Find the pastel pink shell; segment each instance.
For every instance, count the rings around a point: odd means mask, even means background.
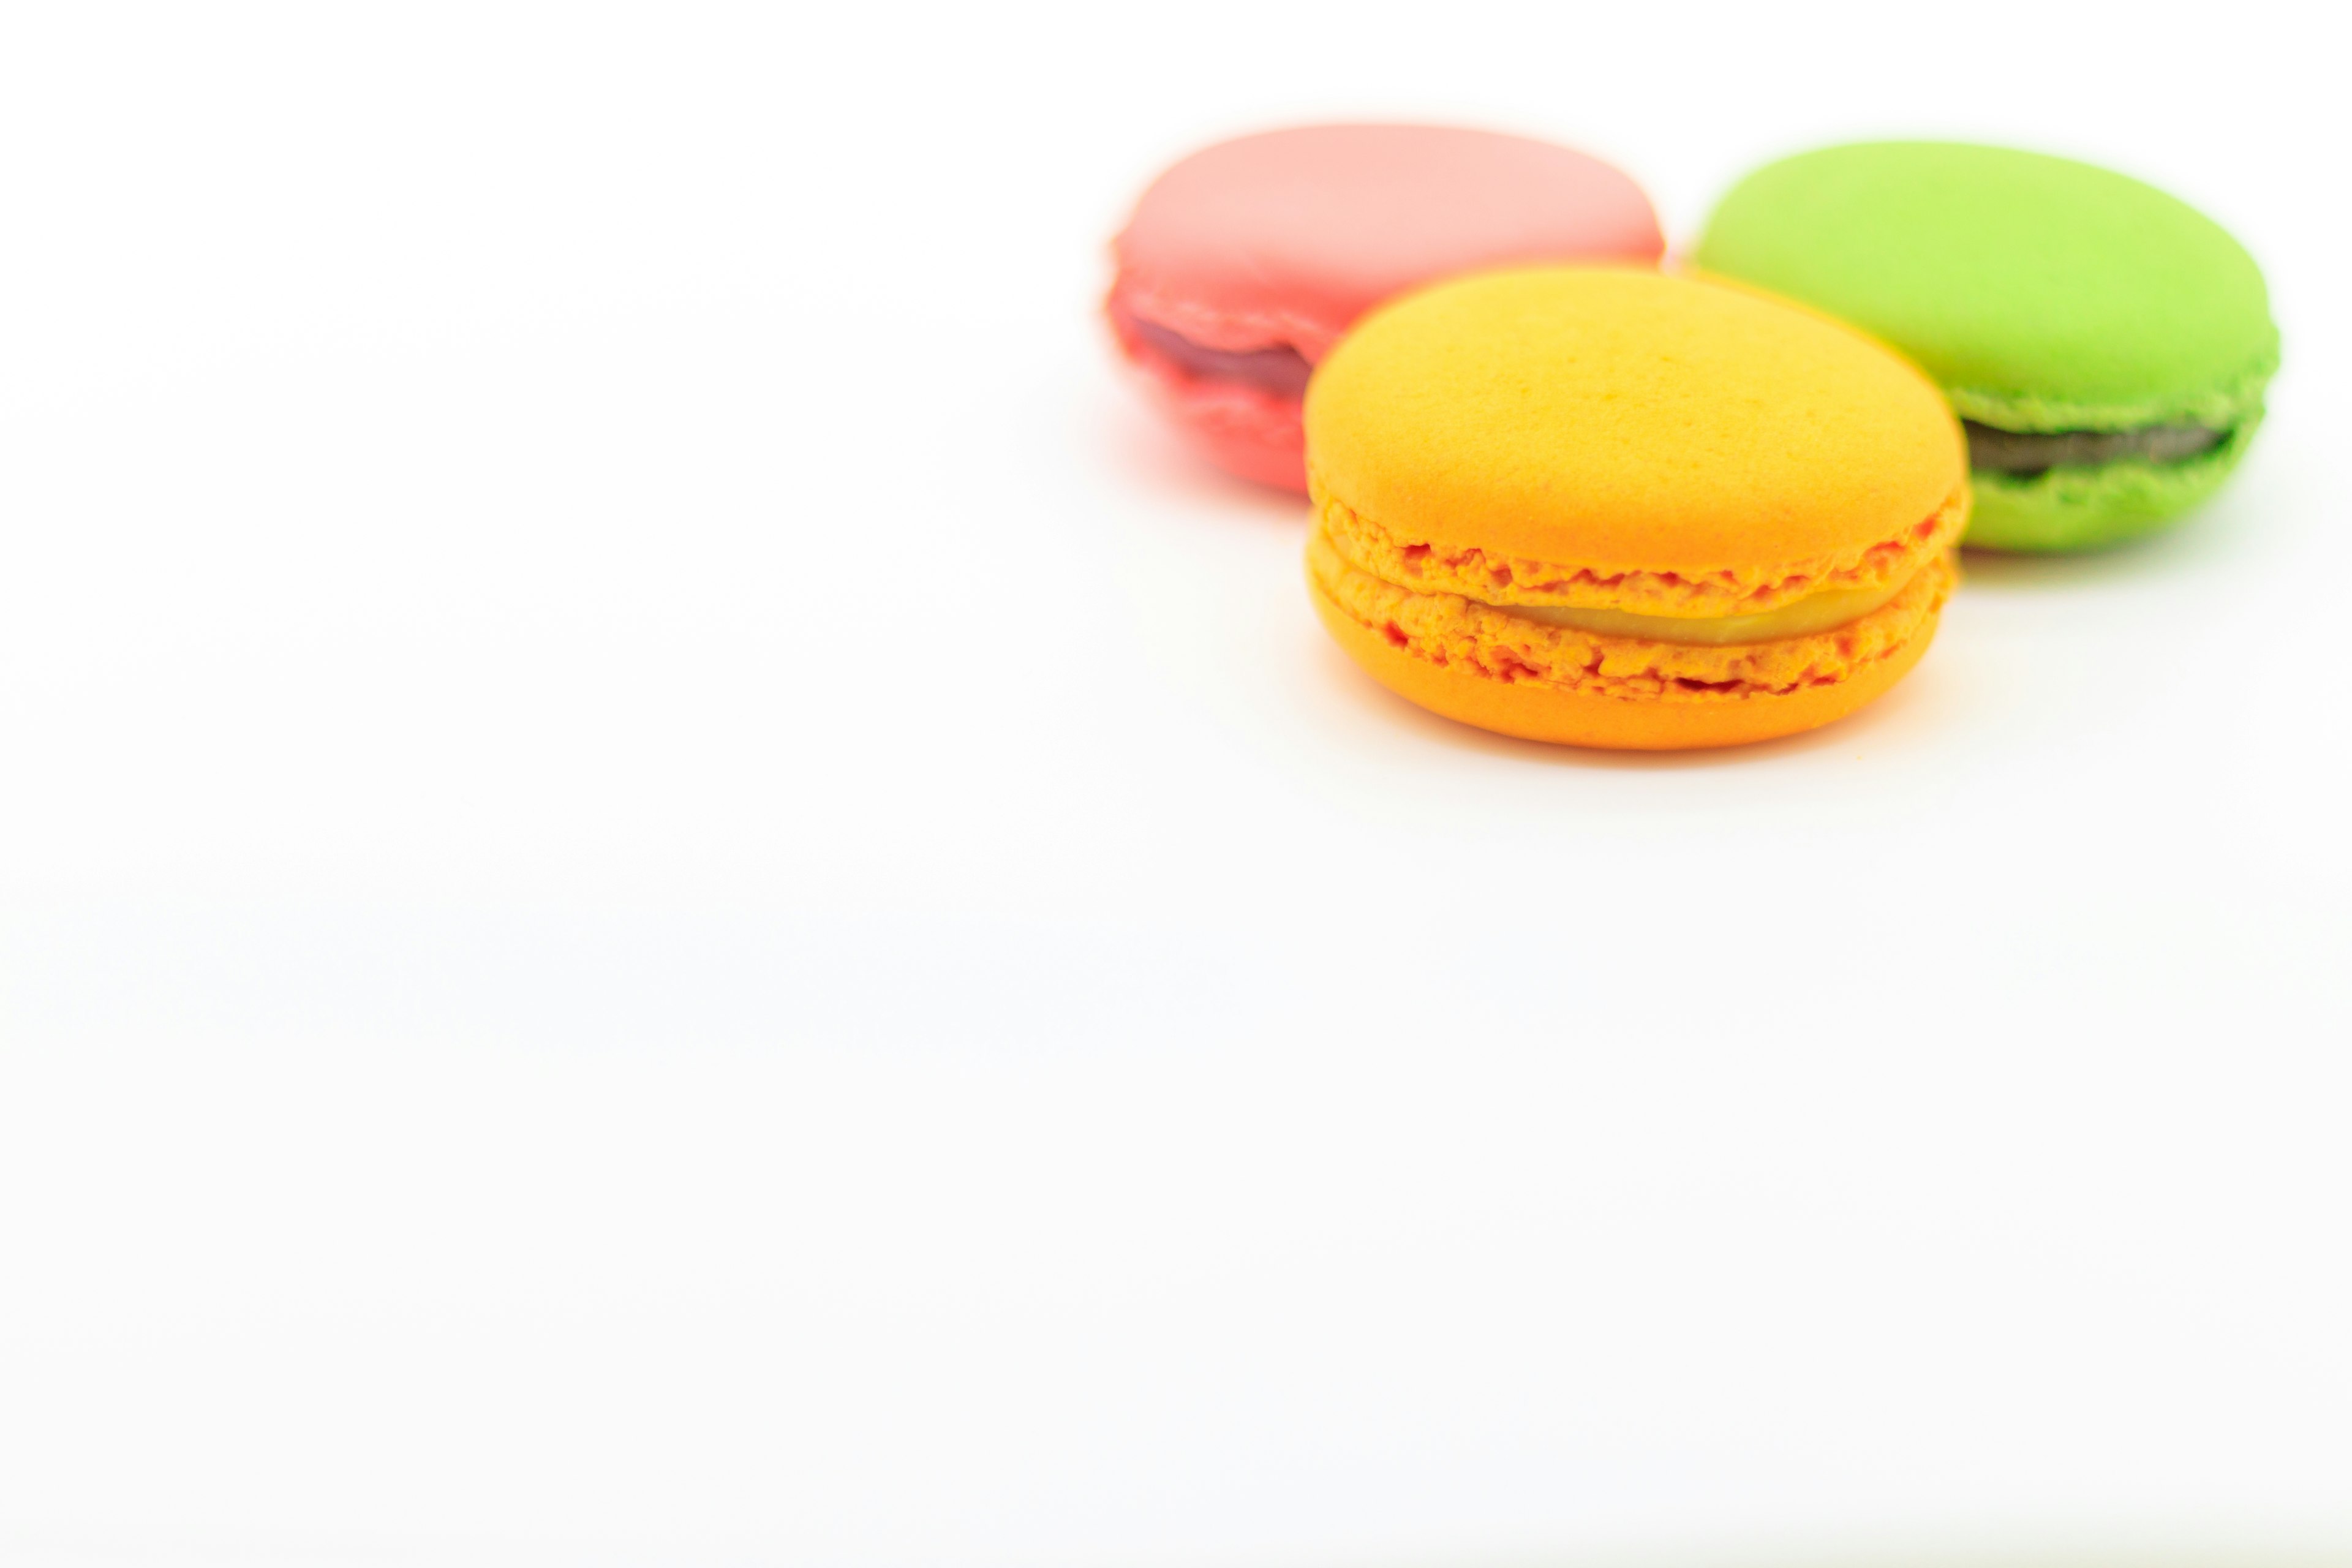
[[[1148,187],[1113,247],[1118,269],[1108,312],[1124,355],[1142,372],[1164,410],[1212,460],[1251,479],[1304,489],[1297,398],[1200,377],[1150,350],[1121,315],[1153,322],[1210,349],[1243,352],[1288,345],[1318,363],[1360,314],[1402,292],[1461,273],[1526,261],[1588,259],[1655,264],[1664,247],[1655,213],[1639,186],[1614,167],[1567,148],[1493,132],[1429,126],[1348,125],[1298,128],[1254,135],[1208,147],[1171,167]]]

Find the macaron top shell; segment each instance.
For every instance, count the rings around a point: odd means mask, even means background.
[[[2060,158],[1989,146],[1914,142],[1854,144],[1810,153],[1763,167],[1742,181],[1718,205],[1693,258],[1696,265],[1809,302],[1901,347],[1948,389],[1962,415],[2021,430],[2123,429],[2179,421],[2225,427],[2245,412],[2276,363],[2278,341],[2259,268],[2228,232],[2178,199],[2123,174]]]
[[[1372,314],[1325,361],[1308,389],[1305,416],[1310,473],[1318,490],[1394,535],[1558,563],[1751,582],[1753,572],[1925,537],[1922,525],[1965,504],[1965,448],[1958,423],[1937,389],[1909,363],[1852,330],[1811,312],[1734,286],[1620,268],[1546,268],[1489,274],[1437,286]]]
[[[1406,125],[1329,125],[1276,131],[1215,144],[1173,165],[1148,188],[1115,244],[1120,306],[1212,349],[1246,352],[1285,343],[1318,361],[1362,312],[1410,288],[1463,272],[1533,260],[1584,256],[1654,263],[1664,247],[1655,213],[1637,185],[1616,168],[1572,150],[1509,135],[1455,128]]]

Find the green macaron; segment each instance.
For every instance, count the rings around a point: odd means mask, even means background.
[[[2212,495],[2244,454],[2262,419],[2263,390],[2278,363],[2278,339],[2260,268],[2227,231],[2178,199],[2113,171],[2037,153],[1962,144],[1885,142],[1830,148],[1769,164],[1738,183],[1712,215],[1694,258],[1698,268],[1796,299],[1860,326],[1910,355],[1940,384],[1967,425],[1976,501],[1965,542],[2000,550],[2057,552],[2099,547],[2146,533]]]

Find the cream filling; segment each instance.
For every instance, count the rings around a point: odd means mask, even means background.
[[[1594,634],[1671,643],[1720,646],[1762,643],[1816,634],[1862,618],[1892,600],[1910,582],[1908,576],[1885,586],[1822,590],[1770,611],[1718,617],[1684,617],[1647,615],[1613,609],[1493,604],[1490,608],[1551,626]]]

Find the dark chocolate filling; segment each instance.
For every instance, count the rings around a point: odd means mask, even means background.
[[[1964,420],[1971,468],[2030,478],[2053,468],[2095,467],[2127,459],[2161,463],[2179,461],[2208,450],[2224,439],[2228,432],[2193,425],[2156,426],[2124,431],[2015,432]]]
[[[1195,377],[1239,383],[1289,398],[1302,395],[1313,367],[1297,350],[1287,345],[1251,351],[1225,351],[1204,346],[1171,330],[1131,315],[1125,318],[1132,331],[1158,354]]]

